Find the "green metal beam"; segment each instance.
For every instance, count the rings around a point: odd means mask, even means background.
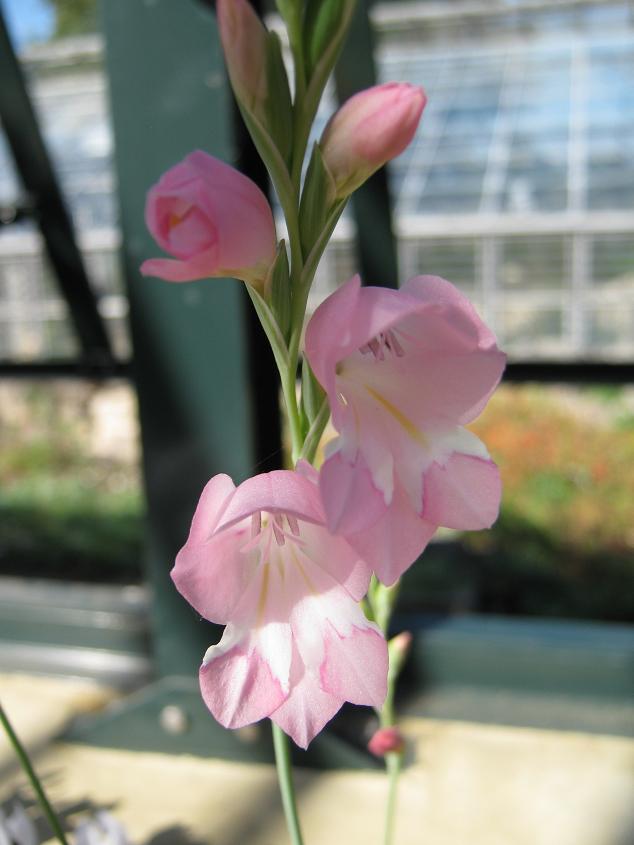
[[[205,649],[219,633],[200,619],[175,590],[168,575],[177,552],[185,540],[201,488],[214,473],[227,472],[238,483],[258,469],[262,448],[248,342],[252,327],[246,316],[245,294],[239,281],[215,280],[178,285],[139,276],[141,261],[160,252],[144,225],[145,193],[164,171],[199,147],[230,162],[237,157],[231,133],[231,106],[213,14],[197,3],[156,0],[152,3],[111,0],[102,4],[114,127],[124,249],[124,266],[129,292],[135,376],[139,399],[148,508],[148,578],[154,592],[154,641],[158,675],[196,673]]]
[[[382,168],[373,176],[353,195],[352,206],[357,228],[357,245],[360,271],[364,284],[374,284],[394,288],[398,286],[398,266],[396,244],[392,228],[391,202],[386,168]],[[370,0],[358,0],[354,18],[340,59],[335,70],[336,91],[339,101],[343,102],[358,91],[375,85],[377,80],[374,56],[374,36],[369,16]]]

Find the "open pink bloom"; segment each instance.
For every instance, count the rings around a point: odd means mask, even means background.
[[[320,474],[320,487],[330,529],[345,536],[373,566],[378,577],[386,584],[393,583],[422,550],[438,526],[462,529],[489,528],[498,513],[501,488],[498,470],[480,439],[463,427],[479,415],[499,381],[506,361],[492,334],[463,295],[454,286],[439,277],[421,276],[409,280],[400,290],[361,286],[357,275],[327,299],[314,313],[306,332],[306,354],[317,378],[327,391],[338,438],[332,442]]]
[[[178,589],[202,616],[227,626],[220,642],[207,650],[200,671],[201,691],[207,707],[223,726],[236,729],[268,716],[304,748],[346,701],[380,707],[386,694],[387,646],[377,627],[368,622],[358,603],[367,590],[371,570],[344,538],[331,535],[326,528],[315,471],[306,465],[295,471],[277,471],[252,477],[236,488],[228,475],[216,475],[205,487],[194,517],[189,538],[177,557],[172,577]]]
[[[176,259],[157,258],[144,261],[140,269],[144,275],[157,276],[168,281],[180,282],[212,277],[231,277],[241,279],[261,289],[276,252],[276,238],[272,212],[267,199],[255,183],[232,167],[198,149],[168,171],[148,193],[146,204],[146,224],[159,245]]]

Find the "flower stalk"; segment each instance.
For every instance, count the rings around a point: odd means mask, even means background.
[[[31,785],[44,814],[55,836],[61,845],[68,845],[67,841],[60,822],[48,799],[41,783],[30,760],[29,756],[16,733],[6,712],[0,702],[0,721],[19,761]]]
[[[384,845],[392,845],[395,827],[398,787],[404,752],[402,738],[395,728],[396,720],[394,701],[397,682],[411,642],[411,635],[405,631],[394,637],[388,644],[389,660],[386,697],[382,707],[378,712],[380,727],[370,743],[369,749],[384,756],[388,783],[388,789],[384,825]],[[368,595],[368,602],[371,614],[387,638],[392,615],[397,602],[401,584],[400,579],[388,588],[373,577]],[[372,745],[382,733],[384,741]]]
[[[254,476],[236,487],[228,475],[216,474],[204,488],[188,536],[171,573],[177,589],[204,618],[225,626],[221,641],[207,648],[199,674],[202,696],[210,712],[223,726],[236,729],[270,717],[282,802],[292,845],[303,845],[292,779],[289,737],[304,749],[345,702],[375,707],[381,725],[367,747],[385,760],[389,780],[384,843],[392,844],[404,741],[395,724],[394,690],[412,637],[405,632],[386,642],[402,574],[423,550],[439,526],[468,530],[488,527],[498,515],[500,476],[484,445],[466,427],[481,411],[499,381],[505,362],[493,335],[465,297],[447,280],[417,275],[397,290],[364,287],[356,275],[318,306],[304,330],[308,299],[315,272],[351,193],[413,140],[426,100],[423,89],[403,83],[381,85],[356,94],[334,114],[313,149],[302,181],[310,130],[327,80],[335,64],[354,12],[356,0],[275,0],[287,28],[294,65],[293,98],[277,34],[269,31],[247,0],[217,0],[216,9],[229,77],[247,128],[268,171],[283,213],[288,239],[277,241],[270,203],[249,179],[200,151],[176,166],[149,192],[147,222],[161,248],[173,257],[145,261],[141,271],[175,282],[214,276],[242,278],[270,343],[279,373],[291,446],[291,468]],[[329,417],[337,434],[319,471],[312,466]],[[296,380],[304,336],[301,389]]]
[[[292,845],[304,845],[298,816],[292,772],[292,766],[289,743],[289,738],[279,726],[272,722],[272,732],[278,778],[284,813]]]

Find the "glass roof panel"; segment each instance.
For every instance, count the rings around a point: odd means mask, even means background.
[[[390,166],[397,211],[404,214],[472,213],[479,209],[494,213],[559,212],[587,210],[634,209],[634,145],[625,145],[623,138],[634,136],[634,30],[593,31],[583,14],[574,19],[580,31],[555,35],[538,30],[529,38],[486,41],[476,47],[473,42],[458,42],[449,48],[439,39],[440,47],[430,44],[424,60],[383,36],[379,68],[381,80],[401,78],[424,85],[430,99],[413,146]]]

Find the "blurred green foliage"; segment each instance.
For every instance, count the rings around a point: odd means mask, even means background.
[[[401,603],[402,609],[445,613],[466,611],[625,621],[634,620],[634,526],[631,519],[634,496],[634,394],[625,390],[611,391],[505,386],[498,391],[474,427],[500,465],[504,486],[502,512],[490,531],[464,533],[442,532],[407,573]],[[116,455],[105,458],[92,455],[86,432],[86,397],[72,409],[45,386],[31,386],[24,397],[26,421],[10,423],[0,419],[0,573],[123,583],[140,581],[144,506],[138,467]]]
[[[404,594],[410,609],[423,604],[436,611],[456,610],[624,621],[634,620],[634,523],[631,516],[634,497],[634,395],[630,390],[610,387],[586,389],[505,386],[498,391],[473,429],[482,437],[501,470],[504,485],[501,515],[490,531],[443,535],[445,541],[431,545],[408,573]]]
[[[54,38],[60,38],[94,32],[99,29],[99,18],[97,0],[46,0],[55,12],[55,23]]]
[[[0,416],[0,573],[6,575],[62,578],[83,581],[132,583],[140,580],[144,507],[137,467],[115,456],[99,457],[92,453],[86,419],[90,388],[71,396],[61,395],[47,385],[28,385],[22,393],[2,397],[8,405],[18,404],[21,410],[16,420],[7,409]]]

